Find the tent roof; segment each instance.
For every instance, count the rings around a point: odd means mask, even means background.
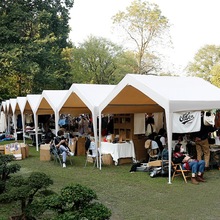
[[[36,106],[36,113],[39,115],[49,114],[53,114],[57,111],[60,104],[64,98],[68,90],[44,90],[39,100],[37,105]]]
[[[24,110],[25,113],[35,113],[37,111],[37,107],[39,103],[41,96],[41,94],[28,94],[27,96],[27,100]]]
[[[25,112],[24,111],[25,105],[27,101],[27,98],[25,97],[17,97],[17,102],[21,113]]]
[[[95,111],[96,107],[100,105],[100,104],[106,97],[115,87],[115,85],[107,85],[87,84],[72,84],[72,85],[63,100],[60,104],[58,110],[63,113],[73,113],[71,114],[89,113]],[[96,113],[98,114],[98,110]]]
[[[6,114],[6,101],[3,101],[1,104],[1,111],[5,112]]]
[[[100,104],[100,112],[118,113],[147,112],[159,112],[165,109],[170,112],[174,112],[190,110],[200,110],[220,108],[220,89],[201,78],[195,77],[185,77],[163,76],[142,75],[136,74],[127,74],[116,87],[112,93],[108,95],[106,99]]]
[[[17,99],[15,98],[13,98],[9,100],[10,102],[10,106],[12,107],[10,107],[13,114],[15,113],[17,103]]]

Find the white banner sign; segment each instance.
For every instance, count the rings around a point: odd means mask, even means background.
[[[173,133],[187,133],[200,131],[201,125],[201,111],[191,111],[187,112],[183,112],[173,113]]]

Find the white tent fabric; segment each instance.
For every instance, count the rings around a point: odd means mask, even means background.
[[[17,135],[16,137],[17,131],[16,133],[17,123],[17,118],[16,111],[15,113],[17,103],[17,99],[10,99],[9,102],[10,100],[10,104],[12,111],[12,119],[14,130],[14,131],[15,140],[17,140]]]
[[[200,131],[201,125],[201,111],[189,111],[185,112],[177,112],[173,113],[173,127],[172,132],[175,133],[188,133]]]
[[[24,113],[24,109],[26,104],[27,98],[25,97],[17,97],[17,100],[18,106],[20,110],[22,121],[23,136],[23,139],[25,143],[24,135],[25,133],[25,122]]]
[[[37,108],[37,115],[54,114],[55,116],[55,127],[56,133],[57,133],[59,125],[58,126],[59,115],[58,106],[59,108],[60,104],[64,98],[68,90],[44,90],[42,94],[39,102]]]
[[[133,74],[127,74],[115,88],[113,92],[99,105],[99,116],[103,112],[115,113],[119,112],[123,113],[124,111],[132,113],[137,112],[158,112],[165,111],[168,143],[169,155],[169,183],[171,183],[171,159],[172,141],[173,113],[183,111],[216,109],[220,108],[220,89],[208,82],[200,78],[194,77],[183,77],[161,76],[157,76]]]
[[[5,132],[7,129],[7,114],[6,105],[6,101],[3,101],[1,104],[1,120],[0,124],[1,122],[0,128],[0,132]]]
[[[35,124],[36,143],[36,147],[38,151],[38,119],[37,121],[38,115],[54,114],[55,116],[55,126],[56,134],[58,130],[58,126],[59,114],[58,107],[65,96],[68,90],[44,90],[37,103],[34,110],[34,116],[36,113]]]
[[[6,117],[6,116],[4,112],[5,111],[1,111],[0,118],[0,132],[5,132],[7,128]]]

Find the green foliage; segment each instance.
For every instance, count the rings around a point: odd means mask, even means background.
[[[21,216],[30,217],[30,211],[33,207],[31,205],[35,199],[39,199],[40,197],[44,197],[43,193],[47,187],[54,183],[53,182],[46,174],[38,172],[34,172],[28,177],[18,176],[14,176],[9,179],[6,184],[6,189],[4,193],[0,195],[0,202],[3,203],[10,203],[16,201],[20,201],[21,205]],[[32,210],[33,213],[36,210]],[[43,213],[42,211],[41,214]]]
[[[36,219],[40,217],[45,211],[49,210],[53,213],[51,217],[53,219],[80,219],[84,217],[88,219],[101,220],[109,219],[111,215],[111,211],[103,205],[97,202],[92,201],[97,200],[97,196],[95,192],[89,188],[83,186],[79,184],[75,185],[71,184],[61,189],[60,195],[55,193],[52,191],[47,189],[53,182],[49,176],[44,173],[38,172],[32,172],[30,176],[26,177],[19,175],[13,176],[7,181],[6,186],[6,190],[0,196],[0,203],[12,203],[16,201],[20,201],[21,213],[19,215],[27,219]]]
[[[9,180],[9,175],[15,173],[21,169],[19,168],[21,168],[19,164],[13,163],[9,163],[15,159],[13,155],[4,155],[0,154],[0,178],[4,183],[8,178]]]
[[[199,51],[195,54],[194,59],[192,62],[190,62],[187,68],[189,75],[194,76],[200,77],[210,82],[215,82],[216,86],[217,85],[217,81],[216,80],[219,76],[218,77],[218,72],[216,72],[216,69],[212,69],[216,66],[214,65],[218,65],[220,61],[220,46],[212,45],[205,45],[205,46],[198,50]],[[213,75],[214,75],[214,79],[212,80]]]
[[[111,42],[104,38],[98,38],[91,35],[87,40],[78,47],[73,50],[73,67],[74,75],[73,82],[83,83],[104,84],[111,84],[115,82],[116,74],[117,64],[123,52],[121,48],[117,45]]]
[[[212,84],[218,87],[220,87],[220,65],[218,64],[217,64],[214,66],[213,67],[210,73],[212,75],[211,82]]]
[[[28,93],[41,93],[43,89],[55,88],[64,89],[69,88],[69,84],[63,83],[69,75],[70,67],[63,57],[62,53],[65,48],[72,47],[71,43],[68,40],[68,36],[70,29],[68,24],[69,16],[69,11],[73,6],[73,0],[68,0],[64,1],[60,0],[50,0],[46,1],[40,0],[29,0],[25,1],[21,0],[15,1],[9,1],[3,0],[0,4],[0,58],[1,80],[7,77],[7,81],[14,80],[13,95],[9,98],[13,97],[26,95]],[[1,86],[0,89],[1,99],[8,98],[3,95],[7,90],[10,91],[10,83]]]
[[[97,200],[97,196],[95,192],[89,188],[78,184],[72,185],[74,184],[71,184],[61,189],[60,197],[59,202],[60,200],[60,206],[62,203],[62,209],[57,209],[57,202],[58,204],[57,196],[55,196],[54,204],[49,202],[49,206],[55,210],[58,214],[58,216],[54,219],[82,219],[83,217],[88,219],[94,220],[92,219],[101,220],[108,219],[111,215],[111,211],[103,205],[97,202],[93,202],[93,200]]]
[[[145,1],[138,0],[134,0],[129,7],[127,7],[125,12],[119,11],[113,18],[113,23],[125,32],[128,37],[135,46],[136,51],[137,51],[136,55],[136,59],[138,66],[137,73],[144,74],[155,71],[158,65],[157,57],[153,51],[155,50],[155,44],[157,47],[159,43],[162,43],[161,39],[162,40],[168,39],[168,36],[165,34],[168,33],[169,27],[169,23],[167,17],[163,16],[157,4],[151,4]],[[149,63],[149,58],[151,60]]]

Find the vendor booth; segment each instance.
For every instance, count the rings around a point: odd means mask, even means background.
[[[208,82],[198,77],[182,77],[160,76],[143,75],[133,74],[127,74],[115,88],[99,106],[99,117],[104,113],[118,114],[123,113],[144,113],[164,112],[165,114],[168,143],[169,155],[169,184],[171,181],[171,157],[172,143],[173,121],[173,114],[176,112],[185,112],[215,109],[220,109],[220,89]]]

